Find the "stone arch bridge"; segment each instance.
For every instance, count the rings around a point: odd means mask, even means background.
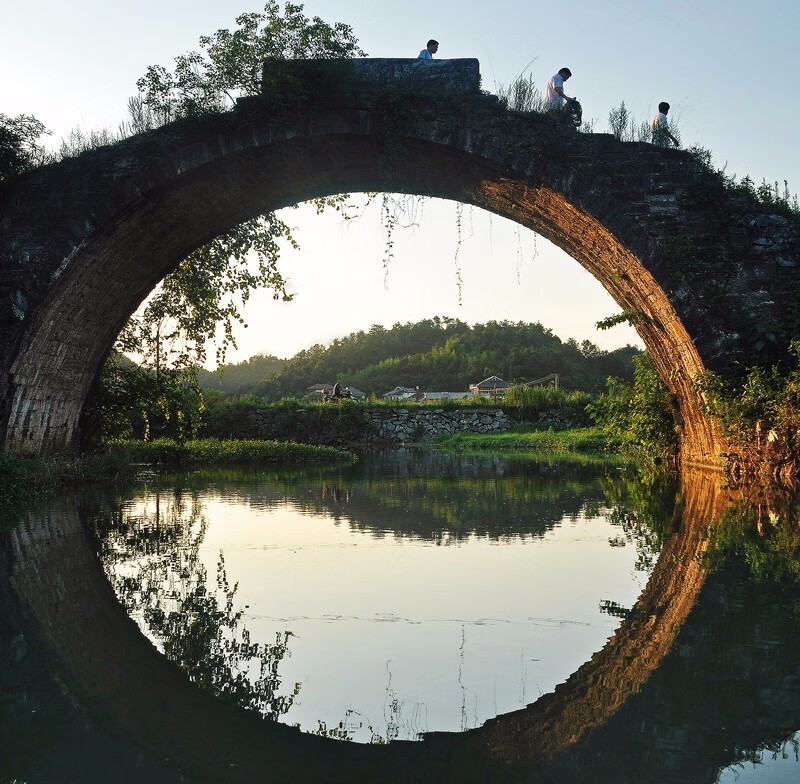
[[[585,134],[546,115],[513,113],[479,90],[478,61],[437,61],[429,66],[406,60],[366,60],[347,65],[290,63],[262,96],[242,101],[229,113],[184,120],[34,171],[0,187],[0,425],[3,451],[47,455],[79,444],[82,410],[101,366],[120,328],[152,289],[186,254],[248,218],[311,198],[343,192],[390,191],[451,199],[478,206],[531,228],[561,247],[595,276],[632,319],[674,397],[684,462],[714,465],[725,444],[704,413],[694,380],[708,369],[731,376],[755,361],[771,361],[783,352],[792,333],[800,270],[800,222],[776,213],[745,194],[724,187],[722,179],[687,152],[640,143],[623,143],[606,134]]]

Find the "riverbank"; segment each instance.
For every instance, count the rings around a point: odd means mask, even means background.
[[[562,454],[617,454],[620,443],[601,428],[577,428],[564,430],[520,428],[511,431],[493,434],[456,434],[439,436],[432,440],[436,447],[460,451],[474,450],[499,451],[521,451],[533,453]]]
[[[117,481],[132,478],[143,464],[187,469],[237,464],[260,464],[347,463],[355,461],[355,455],[351,452],[330,447],[284,442],[257,440],[230,440],[206,439],[180,442],[166,439],[149,442],[131,441],[113,442],[94,454],[72,458],[48,458],[0,457],[0,507],[48,495],[69,484]]]

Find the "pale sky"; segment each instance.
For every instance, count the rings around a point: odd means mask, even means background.
[[[681,115],[681,136],[686,145],[698,143],[713,150],[716,161],[739,175],[748,173],[758,182],[788,179],[791,192],[800,191],[800,161],[795,150],[800,107],[795,46],[800,25],[800,4],[786,0],[615,1],[577,0],[562,4],[497,0],[492,4],[463,0],[384,2],[377,0],[329,0],[305,3],[305,14],[350,24],[369,56],[414,57],[431,36],[441,41],[438,57],[478,57],[486,90],[510,82],[527,67],[540,87],[563,65],[574,72],[566,91],[581,100],[585,118],[596,118],[596,130],[606,131],[608,111],[622,100],[642,119],[650,119],[659,101],[667,99]],[[318,217],[309,210],[286,210],[282,217],[296,228],[302,251],[287,255],[281,266],[297,299],[291,303],[274,302],[266,291],[254,296],[245,314],[251,328],[238,334],[239,350],[228,355],[234,362],[260,352],[288,356],[316,342],[325,343],[354,330],[442,315],[474,323],[494,319],[540,321],[563,338],[590,339],[607,349],[638,340],[627,325],[598,333],[593,323],[619,310],[597,282],[561,251],[529,231],[477,210],[464,209],[462,244],[458,244],[455,203],[427,201],[417,228],[397,233],[393,262],[385,282],[382,264],[384,240],[376,205],[354,224],[344,225],[334,214]],[[134,4],[94,0],[5,2],[2,14],[0,113],[36,115],[53,133],[53,144],[73,128],[115,127],[125,117],[127,100],[149,64],[171,67],[175,56],[197,48],[198,36],[233,27],[237,14],[264,8],[241,0],[140,0]],[[457,249],[463,284],[460,303],[455,270]]]

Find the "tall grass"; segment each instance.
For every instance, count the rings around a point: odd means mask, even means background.
[[[594,396],[586,392],[565,390],[559,387],[551,386],[513,386],[507,392],[502,405],[536,412],[568,406],[578,408],[583,408],[594,400]]]
[[[611,109],[608,116],[609,132],[621,141],[630,142],[652,142],[652,132],[650,123],[647,119],[641,120],[632,113],[623,100],[620,105]],[[680,142],[681,140],[679,127],[685,112],[683,106],[679,106],[670,110],[669,119],[669,132]]]
[[[270,441],[220,441],[213,439],[179,442],[165,439],[151,442],[112,442],[101,452],[81,458],[33,458],[0,456],[0,511],[10,520],[13,516],[10,511],[28,502],[51,495],[60,488],[77,484],[133,480],[142,463],[191,468],[231,464],[276,464],[336,462],[352,462],[356,457],[350,452],[329,447]]]
[[[527,429],[517,428],[516,430],[504,433],[480,435],[470,434],[457,434],[441,436],[434,439],[434,443],[438,446],[456,450],[475,450],[518,451],[550,453],[599,453],[615,451],[618,444],[601,428],[584,428],[560,431]]]
[[[542,92],[534,83],[531,75],[525,76],[521,75],[513,82],[507,86],[500,85],[497,89],[497,94],[502,105],[509,110],[521,112],[536,112],[541,113],[545,111],[545,101]]]
[[[221,440],[211,438],[180,442],[165,438],[150,442],[132,441],[111,443],[108,451],[123,454],[129,463],[157,463],[171,466],[192,467],[244,463],[334,462],[341,461],[352,462],[356,457],[350,452],[329,447],[287,442],[252,440]]]

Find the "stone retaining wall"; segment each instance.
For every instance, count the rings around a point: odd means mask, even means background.
[[[499,408],[470,408],[461,410],[393,408],[370,409],[357,406],[331,407],[327,409],[316,408],[281,411],[258,409],[248,413],[239,436],[281,440],[293,440],[307,443],[364,449],[376,446],[398,446],[405,443],[425,441],[439,435],[461,433],[485,434],[509,431],[516,422],[506,411]],[[539,413],[537,424],[558,429],[587,425],[583,411],[564,408]]]

